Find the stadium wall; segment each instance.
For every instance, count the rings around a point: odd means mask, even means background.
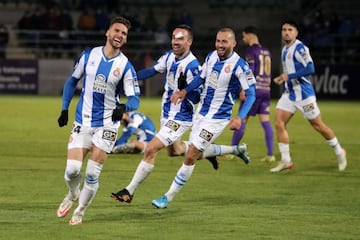
[[[0,60],[0,94],[27,94],[50,95],[61,95],[63,86],[72,71],[74,63],[72,60],[60,59],[48,59],[30,60]],[[360,96],[357,91],[360,87],[360,83],[357,79],[357,66],[339,65],[318,65],[316,74],[312,76],[312,81],[317,94],[318,98],[325,99],[353,100],[356,99],[360,100]],[[159,75],[141,83],[142,96],[161,96],[163,89],[163,75]],[[272,98],[278,98],[282,89],[274,85],[272,93]],[[78,86],[81,90],[81,81]]]

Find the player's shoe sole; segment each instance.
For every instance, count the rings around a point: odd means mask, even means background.
[[[111,193],[111,197],[115,200],[121,202],[131,203],[132,199],[133,199],[133,195],[130,194],[127,189],[126,190],[125,188],[115,193]]]

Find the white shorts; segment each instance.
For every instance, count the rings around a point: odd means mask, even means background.
[[[195,119],[190,135],[190,143],[194,145],[198,150],[203,151],[212,143],[214,142],[216,138],[220,135],[228,124],[230,120],[224,119],[210,119],[206,118],[199,114],[197,115]]]
[[[166,147],[172,144],[176,141],[181,139],[181,138],[187,130],[189,130],[192,124],[192,122],[181,121],[175,120],[161,119],[161,127],[159,131],[156,135],[156,136]]]
[[[117,138],[118,126],[120,124],[109,125],[111,126],[97,127],[91,127],[83,126],[76,122],[74,122],[69,141],[68,145],[68,149],[77,148],[85,148],[90,150],[92,145],[93,144],[100,149],[108,153],[112,151]]]
[[[294,114],[296,110],[300,110],[305,118],[308,119],[314,119],[320,115],[320,110],[317,104],[315,96],[309,97],[303,100],[297,101],[291,101],[289,98],[289,94],[285,93],[283,93],[276,106],[277,109],[281,109]]]

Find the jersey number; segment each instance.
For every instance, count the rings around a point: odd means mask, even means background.
[[[270,56],[266,55],[264,55],[260,54],[259,57],[260,64],[259,75],[265,75],[263,74],[270,76],[271,72],[271,60]]]

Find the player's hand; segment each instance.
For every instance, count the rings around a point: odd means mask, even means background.
[[[274,83],[277,83],[275,84],[280,85],[284,82],[288,80],[288,75],[283,73],[284,74],[282,74],[277,77],[273,79]]]
[[[171,97],[171,102],[176,105],[177,104],[184,100],[185,97],[187,92],[186,91],[184,88],[183,90],[175,92]]]
[[[58,119],[58,123],[59,127],[63,127],[63,126],[67,125],[68,121],[68,110],[62,110],[61,114]]]
[[[186,76],[183,72],[181,72],[179,77],[178,78],[178,89],[180,90],[184,89],[187,85]]]
[[[246,100],[246,95],[244,90],[241,90],[239,96],[240,101],[242,101],[242,102]]]
[[[236,130],[240,129],[242,122],[240,117],[238,116],[236,116],[232,118],[231,119],[229,123],[229,129],[232,130]]]
[[[120,121],[122,118],[124,112],[126,112],[126,108],[125,104],[120,104],[117,108],[113,110],[112,119],[113,122],[118,121]]]

